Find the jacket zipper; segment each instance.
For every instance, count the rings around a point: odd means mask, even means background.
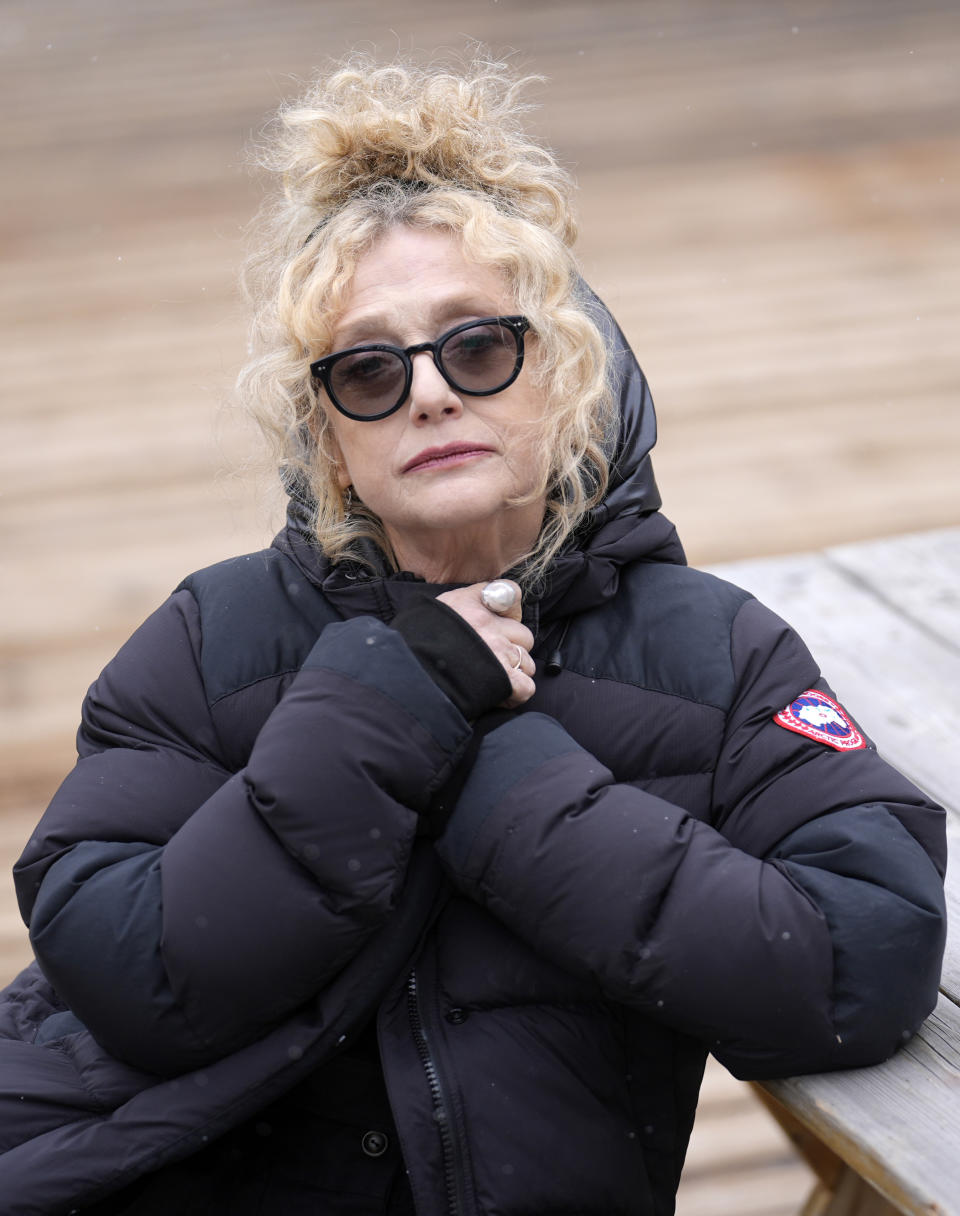
[[[420,1061],[427,1079],[433,1105],[435,1120],[440,1133],[444,1176],[448,1209],[451,1216],[462,1216],[463,1210],[458,1183],[457,1158],[457,1145],[438,1069],[431,1053],[421,1014],[416,970],[411,970],[407,984],[407,1001],[410,1024]]]

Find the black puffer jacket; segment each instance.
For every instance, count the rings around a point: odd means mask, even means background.
[[[0,1206],[16,1216],[70,1211],[200,1147],[275,1099],[348,1044],[376,1009],[382,1066],[419,1216],[670,1213],[708,1049],[739,1076],[756,1078],[874,1063],[892,1053],[934,1006],[943,940],[943,815],[868,746],[842,751],[774,721],[804,690],[827,687],[793,632],[743,591],[685,567],[671,527],[662,519],[647,455],[653,440],[653,415],[639,371],[623,348],[623,431],[613,488],[582,542],[557,562],[549,588],[527,611],[537,639],[537,696],[471,747],[472,727],[391,622],[398,610],[438,591],[414,580],[328,567],[295,520],[270,549],[194,575],[144,624],[90,690],[79,738],[80,757],[17,866],[18,893],[45,977],[32,968],[9,989],[0,1012]],[[422,831],[439,806],[449,820],[434,844]]]

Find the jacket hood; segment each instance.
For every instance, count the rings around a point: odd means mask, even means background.
[[[655,412],[647,381],[620,327],[602,301],[584,284],[591,311],[611,350],[615,391],[618,397],[618,426],[609,450],[610,470],[608,489],[601,504],[593,509],[563,552],[555,560],[538,602],[537,616],[580,612],[616,594],[620,569],[625,563],[644,560],[684,564],[685,558],[673,525],[658,512],[661,502],[650,455],[657,436]],[[386,601],[405,595],[402,586],[421,583],[407,574],[380,579],[332,565],[318,551],[312,537],[313,503],[303,482],[292,478],[287,485],[289,499],[287,526],[275,542],[314,581],[339,600],[359,583],[380,583],[377,595],[382,613],[391,611]],[[372,588],[361,598],[369,599]]]
[[[574,539],[554,562],[541,606],[543,611],[564,614],[582,611],[616,594],[620,570],[625,563],[643,560],[685,564],[685,556],[674,526],[659,512],[661,499],[654,475],[650,453],[657,439],[656,415],[647,380],[619,325],[601,300],[584,284],[596,320],[612,354],[614,388],[618,398],[618,426],[611,452],[608,488],[602,503],[592,511]]]
[[[592,513],[588,530],[593,531],[620,514],[647,514],[660,508],[661,500],[653,471],[650,453],[657,440],[655,411],[647,382],[635,356],[616,320],[598,297],[584,284],[597,323],[613,356],[612,361],[615,392],[618,396],[618,428],[612,450],[607,453],[610,460],[609,484],[604,500]]]

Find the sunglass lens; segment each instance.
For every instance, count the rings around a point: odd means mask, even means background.
[[[344,408],[354,415],[373,417],[390,409],[397,403],[403,393],[406,374],[403,361],[394,354],[384,351],[360,351],[335,361],[329,372],[330,386],[334,396]]]
[[[443,343],[439,353],[445,373],[455,385],[467,392],[483,393],[504,386],[514,373],[518,351],[515,335],[508,327],[494,322],[468,328],[453,335]]]

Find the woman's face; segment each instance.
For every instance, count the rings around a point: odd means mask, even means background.
[[[537,359],[536,344],[528,333],[524,366],[516,380],[501,392],[484,398],[457,393],[441,376],[429,351],[415,355],[409,399],[394,414],[377,421],[354,421],[327,405],[339,456],[338,477],[342,487],[349,486],[380,519],[402,567],[437,577],[439,567],[450,580],[493,577],[534,544],[543,518],[544,498],[521,507],[508,508],[508,501],[533,491],[539,481],[538,423],[545,409],[544,397],[531,375]],[[482,317],[512,314],[517,310],[498,271],[466,261],[458,237],[440,230],[392,229],[360,260],[333,336],[332,352],[367,343],[387,343],[401,348],[432,341],[461,323]]]

